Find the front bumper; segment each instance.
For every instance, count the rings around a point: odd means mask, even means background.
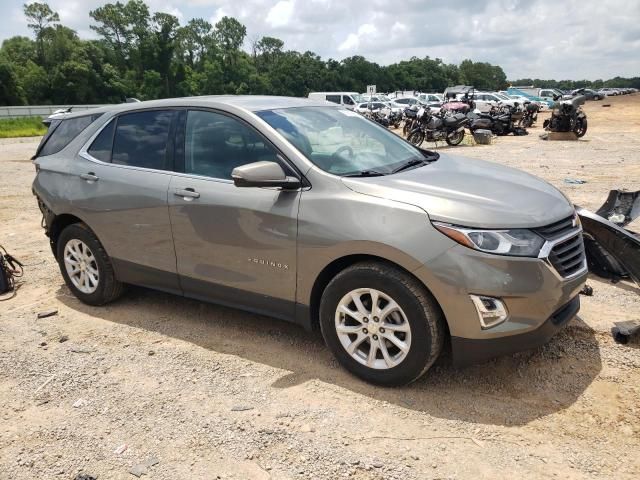
[[[428,287],[441,307],[447,322],[452,342],[454,364],[461,365],[481,361],[492,357],[535,347],[543,343],[574,316],[580,307],[578,295],[586,280],[588,273],[585,268],[564,279],[547,260],[538,258],[512,257],[487,254],[461,246],[456,245],[427,262],[413,273]],[[483,328],[470,294],[500,299],[506,307],[508,314],[507,320],[491,328]]]
[[[552,315],[539,327],[532,331],[516,335],[487,339],[472,339],[452,336],[451,341],[454,364],[460,367],[482,362],[495,357],[514,353],[534,348],[543,345],[569,322],[578,312],[580,308],[580,297],[576,296]]]

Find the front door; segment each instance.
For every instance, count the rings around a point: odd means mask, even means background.
[[[204,110],[188,111],[178,151],[183,159],[183,173],[174,173],[169,188],[169,208],[177,260],[177,268],[182,288],[186,295],[210,300],[288,319],[293,318],[295,305],[297,217],[300,192],[266,188],[238,188],[233,183],[230,172],[237,166],[263,160],[279,162],[287,169],[274,148],[251,127],[236,118],[223,113]]]

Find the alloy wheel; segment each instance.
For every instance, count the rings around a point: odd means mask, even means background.
[[[411,330],[409,322],[401,307],[388,295],[378,290],[370,288],[359,288],[348,293],[339,301],[335,314],[335,327],[339,341],[350,356],[359,363],[373,369],[389,369],[397,366],[407,357],[411,346]]]
[[[93,253],[85,243],[77,239],[72,239],[67,242],[64,249],[64,263],[66,271],[73,285],[81,292],[87,294],[91,294],[95,292],[99,285],[100,275],[96,259]]]

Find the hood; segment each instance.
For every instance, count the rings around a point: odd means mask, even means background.
[[[489,162],[441,154],[440,159],[427,165],[391,175],[377,177],[355,178],[342,178],[343,183],[350,189],[359,193],[407,203],[424,209],[431,219],[459,225],[480,228],[526,228],[544,226],[567,217],[574,212],[574,207],[559,190],[543,180],[519,170]]]

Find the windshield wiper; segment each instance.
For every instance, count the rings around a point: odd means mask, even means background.
[[[418,158],[414,158],[397,167],[391,171],[392,174],[395,173],[414,167],[424,165],[430,162],[426,161],[428,160]]]
[[[355,172],[348,174],[342,176],[346,177],[370,177],[383,176],[386,174],[381,172],[373,170],[363,170],[361,171]]]

